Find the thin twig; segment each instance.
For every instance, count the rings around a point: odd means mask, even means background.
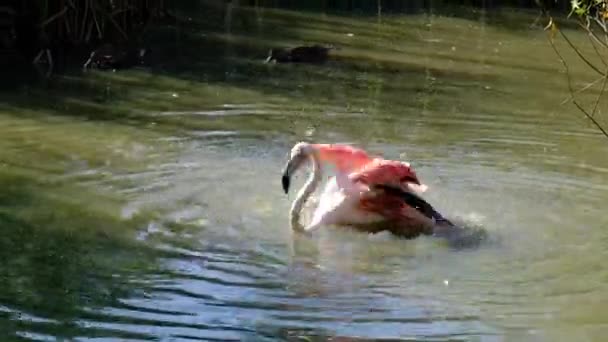
[[[72,0],[66,0],[72,8],[76,10],[77,8],[77,7]]]
[[[87,0],[85,0],[85,5],[84,12],[82,20],[81,28],[80,29],[79,40],[81,41],[85,38],[86,32],[87,23],[86,20],[88,15],[89,9],[89,1]]]
[[[604,66],[608,66],[608,65],[602,55],[597,48],[593,40],[591,35],[588,35],[589,40],[596,54],[599,58]]]
[[[64,21],[65,26],[67,34],[68,34],[68,37],[71,33],[71,30],[69,21],[69,17],[66,17]]]
[[[573,103],[580,111],[584,113],[587,118],[598,128],[605,137],[608,137],[608,132],[587,112],[578,102],[574,101],[573,102]]]
[[[593,22],[603,31],[604,35],[604,40],[603,44],[607,46],[608,46],[608,37],[607,32],[608,34],[608,29],[606,26],[605,20],[594,17]],[[591,21],[589,17],[587,17],[586,20],[590,31],[594,32],[593,27],[592,29]]]
[[[67,12],[68,8],[66,7],[64,7],[61,11],[48,18],[48,19],[41,23],[40,27],[43,28],[53,21],[62,16]]]
[[[587,58],[582,55],[578,48],[576,48],[563,32],[561,29],[557,28],[560,34],[581,59],[591,68],[599,74],[604,75],[594,64],[587,60]]]
[[[90,42],[90,39],[92,32],[94,24],[92,21],[90,24],[89,22],[88,28],[86,34],[84,38],[84,42]]]
[[[98,39],[101,39],[103,36],[103,34],[98,21],[97,18],[97,11],[94,9],[92,9],[92,13],[95,25],[96,26]],[[92,1],[92,5],[96,4],[94,3],[96,2]]]
[[[605,47],[608,47],[608,44],[600,39],[595,32],[591,28],[586,26],[581,23],[579,23],[580,26],[589,33],[589,35],[593,37],[598,43]]]
[[[569,97],[561,102],[560,105],[562,105],[570,101],[575,97],[572,95],[580,93],[588,89],[596,84],[600,81],[602,81],[605,77],[602,76],[597,79],[572,93]]]
[[[594,18],[593,18],[595,23],[601,28],[605,33],[608,32],[606,25],[605,20],[600,21],[600,19],[596,17]]]
[[[587,26],[586,26],[579,22],[579,24],[584,30],[588,32],[588,37],[591,44],[596,54],[600,59],[604,65],[604,66],[608,66],[604,58],[598,49],[595,42],[596,42],[605,48],[608,48],[608,44],[607,46],[606,43],[601,41],[600,39],[592,29]]]
[[[602,87],[599,94],[597,98],[592,112],[591,111],[591,115],[593,118],[595,114],[599,104],[601,97],[605,90],[606,85],[608,78],[607,76],[604,76],[603,79]],[[606,72],[608,73],[608,69]]]
[[[128,36],[127,34],[114,19],[111,14],[104,11],[102,11],[106,16],[107,18],[116,28],[123,36],[126,40],[128,40]]]

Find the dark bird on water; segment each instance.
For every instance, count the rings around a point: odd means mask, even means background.
[[[147,55],[149,51],[144,48],[126,48],[114,46],[115,45],[106,44],[91,52],[89,58],[84,64],[83,68],[86,69],[93,67],[102,70],[124,69],[144,64],[144,59]]]
[[[289,49],[283,48],[278,48],[270,49],[268,56],[265,62],[290,63],[304,63],[321,64],[328,60],[329,56],[329,51],[334,47],[327,47],[319,45],[314,45],[312,46],[301,46]]]

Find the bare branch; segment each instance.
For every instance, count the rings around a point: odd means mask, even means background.
[[[600,39],[594,31],[585,27],[586,26],[581,25],[581,27],[583,27],[594,40],[595,41],[601,45],[605,47],[608,47],[608,44]]]
[[[584,56],[582,54],[578,48],[571,42],[561,29],[557,28],[560,34],[566,41],[569,45],[584,62],[591,68],[599,74],[605,76],[605,74],[601,71],[592,63]]]
[[[605,91],[606,85],[608,78],[607,76],[604,76],[602,86],[595,103],[591,116],[594,117],[595,114],[599,104],[601,97]],[[608,73],[608,70],[607,71]]]
[[[570,96],[566,99],[561,102],[560,105],[562,105],[566,103],[571,101],[574,97],[574,94],[577,94],[582,92],[588,89],[596,84],[601,81],[605,79],[605,77],[603,76],[599,77],[599,78],[579,89],[570,94]]]
[[[53,21],[62,16],[67,12],[68,8],[66,7],[65,6],[62,10],[48,18],[48,19],[41,23],[40,26],[43,28]]]
[[[588,37],[591,44],[596,54],[599,58],[604,66],[607,66],[607,64],[604,58],[597,48],[596,45],[596,43],[594,43],[593,35],[589,34]]]
[[[566,73],[567,83],[569,90],[572,96],[572,102],[600,131],[604,136],[608,138],[608,133],[602,126],[593,116],[594,113],[589,113],[578,103],[574,97],[574,93],[571,80],[570,71],[568,65],[563,57],[557,48],[554,43],[553,38],[549,38],[549,42],[565,69]],[[603,76],[604,80],[603,86],[599,96],[596,102],[596,108],[599,101],[599,97],[604,91],[605,86],[607,77],[604,73],[597,71]],[[556,29],[560,31],[562,37],[565,37],[559,28],[558,29],[554,23],[552,29]],[[572,44],[569,45],[572,46]]]

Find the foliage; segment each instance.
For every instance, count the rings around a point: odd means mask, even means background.
[[[154,19],[167,14],[164,0],[51,0],[39,1],[29,0],[0,6],[0,34],[13,30],[16,47],[21,50],[38,50],[48,48],[60,48],[72,45],[79,45],[103,41],[128,40],[131,34],[143,31],[150,23]]]
[[[584,18],[589,17],[595,17],[606,18],[608,15],[608,11],[607,7],[606,0],[571,0],[570,4],[571,6],[571,10],[570,14],[576,14],[576,15]]]

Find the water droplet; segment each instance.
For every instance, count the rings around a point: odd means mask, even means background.
[[[305,135],[308,137],[310,137],[314,135],[315,131],[315,127],[310,127],[306,130]]]
[[[206,226],[210,223],[209,222],[207,219],[206,219],[203,218],[199,219],[195,221],[194,222],[195,225],[202,226]]]

